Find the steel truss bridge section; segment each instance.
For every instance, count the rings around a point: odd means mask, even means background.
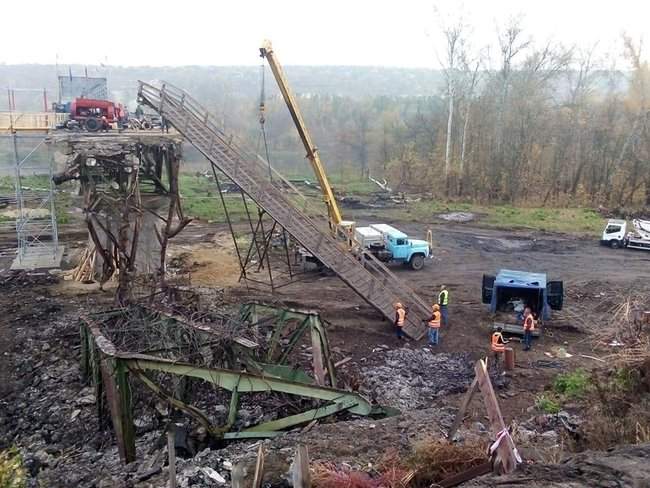
[[[243,192],[305,248],[336,274],[360,296],[390,320],[394,318],[394,302],[400,302],[407,307],[408,313],[404,330],[411,338],[420,339],[426,330],[423,323],[430,315],[430,306],[409,286],[400,280],[380,262],[356,258],[348,249],[291,202],[287,195],[270,180],[268,174],[260,164],[256,154],[241,147],[232,136],[225,134],[219,127],[210,113],[184,91],[164,82],[159,87],[140,81],[139,90],[139,99],[157,112],[207,158],[212,165],[239,186]]]

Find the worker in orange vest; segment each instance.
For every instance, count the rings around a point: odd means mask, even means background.
[[[524,331],[524,350],[527,351],[531,350],[532,336],[533,332],[535,328],[535,320],[532,311],[530,307],[526,307],[524,313],[524,325],[523,323]]]
[[[437,303],[432,306],[432,315],[427,321],[429,327],[428,334],[429,345],[438,345],[439,339],[439,331],[441,324],[441,316],[440,307]]]
[[[497,327],[495,331],[491,337],[491,349],[494,354],[495,365],[498,369],[499,360],[501,356],[505,351],[505,344],[509,342],[503,338],[502,331],[502,327]]]
[[[403,340],[405,339],[405,335],[403,331],[403,328],[405,324],[406,312],[405,308],[399,301],[394,304],[395,313],[395,317],[394,324],[396,332],[397,338]]]

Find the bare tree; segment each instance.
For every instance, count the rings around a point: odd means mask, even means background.
[[[462,66],[464,85],[464,116],[463,127],[461,137],[461,149],[459,165],[459,175],[457,192],[458,196],[462,196],[467,177],[466,163],[467,143],[469,132],[471,109],[477,84],[480,76],[479,69],[481,65],[481,59],[480,55],[469,61],[467,51],[464,51],[462,57]]]
[[[450,177],[452,170],[453,128],[456,92],[457,92],[458,74],[458,69],[463,48],[464,38],[467,28],[460,13],[455,20],[445,21],[441,20],[441,29],[445,44],[445,51],[444,58],[439,58],[439,62],[443,70],[445,76],[447,103],[448,108],[445,153],[444,175],[445,181],[445,194],[449,196],[450,184]],[[436,14],[440,16],[440,12],[436,10]]]

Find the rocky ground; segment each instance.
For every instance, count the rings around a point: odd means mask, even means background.
[[[334,277],[317,276],[295,287],[287,287],[273,299],[294,306],[319,309],[325,319],[335,360],[351,358],[340,370],[340,379],[382,404],[400,409],[402,415],[384,419],[359,418],[325,419],[307,431],[299,428],[271,441],[254,441],[225,444],[198,444],[193,456],[178,459],[179,485],[185,487],[229,486],[232,475],[250,477],[260,443],[267,453],[265,483],[277,487],[287,483],[287,471],[299,442],[308,445],[311,459],[345,463],[366,471],[394,447],[406,455],[417,440],[442,437],[452,422],[462,395],[472,378],[473,362],[488,351],[485,327],[489,319],[479,301],[481,273],[501,267],[541,269],[565,279],[568,290],[565,310],[528,355],[517,349],[517,368],[497,390],[506,422],[514,426],[513,435],[526,462],[519,474],[505,478],[484,477],[467,486],[545,486],[570,487],[615,486],[644,487],[650,446],[644,445],[607,452],[567,455],[564,441],[582,421],[577,404],[555,415],[543,414],[534,407],[535,399],[560,371],[597,366],[600,362],[583,358],[579,354],[597,355],[571,317],[573,313],[587,314],[597,320],[608,311],[599,309],[608,290],[636,286],[649,278],[646,254],[616,252],[562,236],[516,234],[452,224],[434,262],[417,275],[397,268],[395,272],[412,283],[423,296],[433,296],[435,286],[443,280],[451,290],[451,325],[441,332],[441,343],[434,351],[421,343],[401,343],[394,338],[390,325]],[[47,273],[0,276],[0,448],[19,446],[30,475],[29,487],[164,487],[167,477],[164,424],[151,415],[137,415],[137,462],[124,466],[120,463],[111,429],[98,425],[94,393],[80,381],[78,313],[112,306],[112,293],[82,286],[74,287]],[[459,433],[459,441],[490,441],[483,404],[475,398]],[[243,287],[228,290],[223,300],[237,303],[254,295]],[[245,405],[251,422],[264,413],[253,405]],[[570,358],[557,358],[554,352],[560,346],[574,355]],[[212,237],[204,232],[199,234],[202,250]],[[606,272],[608,280],[598,279],[598,269]]]
[[[650,443],[631,446],[623,446],[611,449],[606,452],[598,451],[590,451],[569,457],[558,464],[524,464],[516,474],[504,476],[488,476],[479,478],[462,485],[467,487],[478,488],[519,488],[523,486],[542,488],[650,488]]]
[[[362,392],[379,404],[393,407],[405,412],[429,407],[439,398],[465,391],[473,378],[474,363],[468,354],[458,353],[435,353],[430,347],[404,347],[399,349],[385,350],[373,359],[378,365],[365,367],[361,370],[362,384]]]

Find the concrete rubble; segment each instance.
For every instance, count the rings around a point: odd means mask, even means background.
[[[474,378],[474,363],[468,354],[458,353],[437,353],[428,348],[414,348],[404,347],[377,353],[380,364],[364,367],[361,372],[363,383],[361,388],[362,392],[380,404],[390,406],[404,411],[430,407],[435,400],[447,395],[464,391]]]

